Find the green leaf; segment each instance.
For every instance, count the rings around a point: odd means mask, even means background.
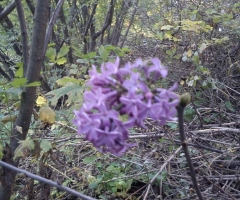
[[[98,184],[97,182],[92,182],[94,183],[90,183],[89,186],[90,189],[93,189],[97,188]]]
[[[216,14],[213,18],[213,22],[215,23],[219,23],[221,21],[222,17],[217,15]]]
[[[69,46],[64,45],[64,47],[63,45],[57,55],[57,59],[58,59],[64,56],[68,53],[69,49]]]
[[[171,50],[166,50],[166,54],[170,56],[174,54],[173,53]]]
[[[23,76],[23,66],[21,66],[15,73],[15,77],[17,77],[22,78]],[[19,63],[18,62],[18,64],[19,64]]]
[[[126,53],[130,53],[132,51],[128,48],[126,47],[124,47],[120,50]]]
[[[58,59],[55,61],[58,65],[59,65],[63,64],[67,62],[66,58],[62,57]]]
[[[82,80],[79,80],[72,77],[66,77],[68,76],[64,77],[60,79],[57,80],[56,83],[61,86],[63,86],[67,84],[67,83],[71,83],[78,84],[82,83]]]
[[[176,55],[172,58],[179,59],[181,58],[181,55],[179,54]]]
[[[214,13],[217,13],[214,9],[210,8],[205,11],[207,15],[210,15]]]
[[[46,140],[41,140],[40,146],[43,152],[44,153],[48,152],[52,147],[52,145],[50,141]]]
[[[58,101],[59,98],[64,95],[68,95],[68,98],[66,102],[67,104],[71,104],[73,101],[76,105],[76,102],[82,102],[84,87],[79,85],[80,84],[71,83],[67,83],[66,85],[61,88],[54,90],[46,94],[49,95],[54,95],[50,100],[52,105],[56,105]]]
[[[168,127],[169,125],[170,129],[175,130],[179,129],[178,128],[178,124],[177,123],[169,122],[167,124]]]
[[[24,85],[27,81],[27,79],[25,78],[14,78],[14,79],[11,83],[12,86],[15,87],[20,87]]]
[[[83,161],[84,164],[89,164],[97,160],[99,158],[96,156],[88,156],[84,158]]]
[[[56,49],[51,47],[49,48],[48,49],[46,53],[46,55],[51,62],[55,62],[56,54]]]
[[[21,141],[19,141],[19,145],[15,151],[14,154],[14,158],[13,158],[14,160],[20,157],[26,158],[29,154],[31,150],[34,150],[35,146],[34,141],[29,137],[28,136],[25,140]]]
[[[1,144],[0,145],[0,160],[2,160],[3,154],[3,148]]]
[[[76,56],[82,58],[82,54],[83,55],[81,51],[82,50],[80,50],[76,47],[72,46],[72,47],[76,53],[74,53]]]
[[[226,108],[227,108],[232,111],[235,111],[235,109],[234,109],[232,104],[230,102],[226,102],[225,104]]]
[[[96,52],[91,52],[87,54],[85,54],[85,55],[88,60],[89,60],[95,57],[96,56]]]
[[[25,85],[25,87],[29,87],[40,86],[41,84],[41,82],[37,81],[30,83]]]
[[[16,67],[20,67],[18,68],[23,67],[23,62],[18,62],[16,65]]]
[[[107,49],[103,47],[105,46],[101,45],[99,48],[99,51],[98,52],[103,61],[105,62],[109,59],[108,58],[110,51]]]
[[[49,42],[48,47],[52,47],[56,45],[55,44],[54,42],[51,43],[50,44]]]

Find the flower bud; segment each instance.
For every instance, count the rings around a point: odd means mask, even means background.
[[[185,93],[181,95],[180,98],[180,106],[181,104],[184,108],[185,107],[190,103],[191,99],[191,95],[189,93]]]

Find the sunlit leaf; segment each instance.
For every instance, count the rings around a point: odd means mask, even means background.
[[[67,62],[67,59],[64,57],[60,58],[59,59],[55,61],[58,65],[61,65]]]
[[[40,107],[43,105],[46,105],[47,103],[47,99],[44,97],[40,95],[39,95],[37,99],[36,100],[36,105]]]

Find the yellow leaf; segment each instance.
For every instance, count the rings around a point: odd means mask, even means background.
[[[55,112],[48,106],[49,105],[43,104],[40,109],[39,112],[39,118],[40,120],[49,124],[53,124],[55,121],[55,114],[56,116]]]
[[[191,57],[192,55],[192,51],[193,50],[189,49],[186,55],[188,56],[186,57]]]
[[[36,105],[40,107],[43,105],[46,105],[47,103],[46,97],[45,99],[43,96],[38,96],[37,100],[36,101]]]
[[[180,82],[180,85],[184,85],[185,83],[184,79],[183,81],[182,79]]]

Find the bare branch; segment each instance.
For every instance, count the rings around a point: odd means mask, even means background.
[[[13,11],[16,6],[15,3],[15,1],[14,1],[11,3],[6,7],[5,8],[0,14],[0,22],[10,13]]]

